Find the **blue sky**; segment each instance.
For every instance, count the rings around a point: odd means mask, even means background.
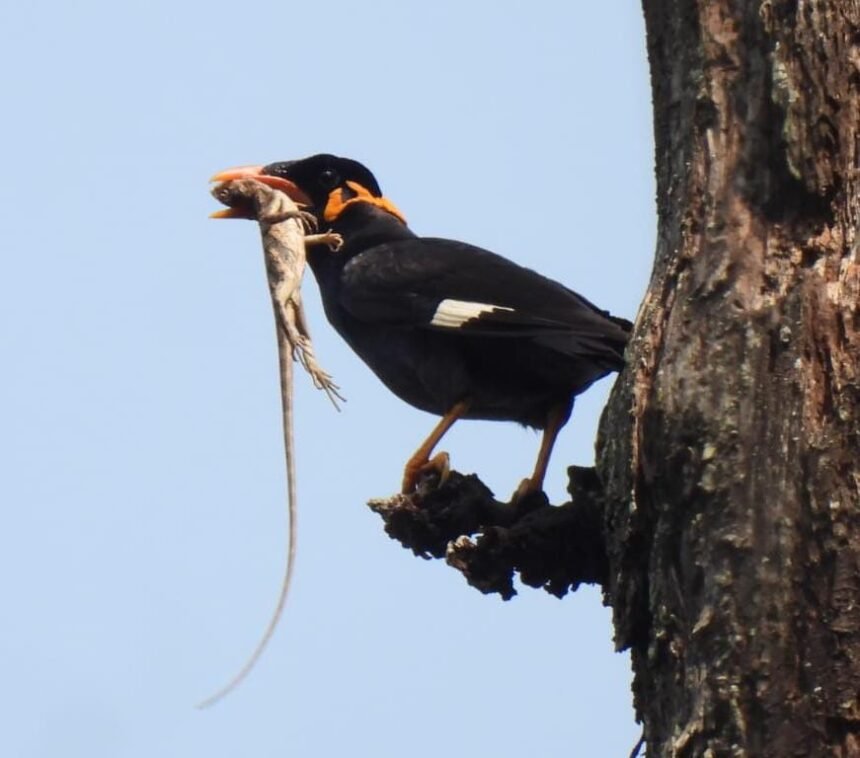
[[[594,587],[560,600],[527,588],[509,603],[477,593],[443,563],[419,561],[387,538],[364,502],[396,491],[403,463],[435,421],[390,395],[326,324],[310,274],[304,288],[319,358],[338,380],[349,401],[341,414],[299,374],[296,394],[300,512],[299,555],[293,595],[273,644],[242,688],[208,712],[193,707],[234,673],[257,642],[275,602],[285,554],[285,505],[275,340],[257,233],[251,224],[209,221],[208,176],[223,167],[333,152],[365,161],[419,233],[462,239],[496,251],[552,276],[621,316],[634,317],[650,271],[655,231],[650,103],[641,12],[635,3],[494,2],[181,4],[156,2],[8,3],[0,12],[4,113],[0,127],[7,180],[0,185],[2,390],[0,585],[6,613],[0,631],[0,755],[17,757],[166,758],[249,756],[625,756],[639,736],[630,705],[628,656],[613,652],[610,617]],[[504,499],[531,468],[539,437],[512,424],[467,422],[456,426],[444,444],[457,470],[475,472]],[[565,465],[591,463],[596,422],[612,380],[582,396],[559,442],[547,482],[552,501],[564,501]]]

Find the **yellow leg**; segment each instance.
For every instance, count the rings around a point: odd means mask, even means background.
[[[436,470],[441,472],[443,476],[447,474],[448,464],[448,457],[446,453],[440,453],[430,460],[430,456],[437,444],[454,423],[468,411],[470,405],[469,401],[461,401],[453,406],[443,417],[427,438],[409,460],[404,469],[402,485],[402,493],[410,493],[414,488],[420,475],[428,470]]]
[[[514,496],[514,501],[530,493],[542,491],[547,468],[555,442],[560,431],[569,419],[573,404],[572,400],[556,407],[549,412],[536,462],[532,476],[521,483]]]

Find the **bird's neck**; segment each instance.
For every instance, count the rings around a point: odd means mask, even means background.
[[[331,224],[330,229],[343,237],[344,243],[340,251],[334,254],[343,262],[371,247],[400,240],[417,237],[402,220],[383,209],[367,203],[356,203],[346,207]],[[310,248],[308,258],[311,266],[321,263],[320,259],[331,257],[331,253],[325,250]]]

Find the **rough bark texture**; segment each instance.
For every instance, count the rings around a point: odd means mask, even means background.
[[[569,470],[572,501],[560,506],[550,506],[545,495],[536,493],[514,504],[495,501],[489,489],[474,475],[464,476],[453,471],[443,487],[431,486],[412,495],[400,495],[370,502],[368,506],[383,518],[387,534],[422,558],[446,558],[448,564],[462,573],[470,584],[485,593],[499,593],[505,601],[514,596],[513,577],[517,571],[523,583],[561,597],[583,583],[606,584],[608,573],[603,526],[602,488],[593,469],[573,466]],[[469,537],[479,533],[475,541]]]
[[[722,0],[644,0],[654,97],[659,231],[654,272],[628,354],[628,369],[617,384],[601,425],[598,472],[607,490],[606,531],[610,574],[606,595],[614,610],[618,644],[633,651],[635,701],[651,756],[860,756],[860,334],[858,322],[860,271],[857,258],[860,52],[860,5],[856,0],[745,2]]]

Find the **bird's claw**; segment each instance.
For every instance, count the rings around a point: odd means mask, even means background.
[[[414,491],[421,481],[434,474],[437,478],[436,487],[442,486],[450,475],[450,456],[445,452],[439,452],[431,459],[421,462],[409,461],[405,467],[401,490],[403,494],[408,494]]]
[[[541,486],[534,481],[530,476],[522,480],[513,494],[511,500],[511,505],[516,505],[518,504],[528,497],[542,491]]]

